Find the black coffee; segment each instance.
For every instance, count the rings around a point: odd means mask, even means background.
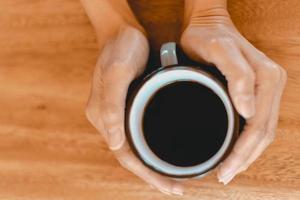
[[[156,93],[149,102],[146,108],[143,123],[143,127],[146,140],[152,151],[161,159],[171,164],[178,166],[193,166],[201,163],[207,160],[215,154],[220,148],[225,138],[227,130],[228,122],[226,111],[224,105],[221,100],[213,91],[206,87],[195,82],[181,81],[165,86]]]

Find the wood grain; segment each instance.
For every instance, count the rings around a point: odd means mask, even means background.
[[[283,97],[279,126],[276,139],[267,151],[252,165],[248,171],[238,176],[232,183],[225,187],[216,181],[215,172],[199,181],[191,181],[186,186],[186,194],[182,197],[170,197],[154,190],[130,173],[121,168],[107,148],[101,137],[85,119],[84,110],[89,90],[91,74],[98,55],[94,32],[79,2],[74,0],[0,0],[0,155],[0,199],[73,199],[131,199],[216,199],[300,199],[300,66],[300,0],[229,0],[229,10],[235,23],[239,29],[254,45],[287,69],[289,75],[287,87]],[[148,31],[152,47],[156,50],[163,41],[178,39],[183,11],[183,2],[168,0],[139,1],[131,0],[131,5],[139,18]]]

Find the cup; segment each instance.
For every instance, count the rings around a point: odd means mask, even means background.
[[[126,136],[133,151],[140,160],[147,166],[158,173],[174,178],[189,178],[202,177],[217,166],[220,162],[226,158],[243,127],[243,119],[235,110],[227,91],[225,79],[214,66],[208,66],[195,63],[191,66],[182,62],[179,58],[185,57],[183,51],[182,53],[173,41],[162,45],[160,53],[161,64],[162,66],[142,78],[135,87],[133,91],[128,94],[125,119]]]

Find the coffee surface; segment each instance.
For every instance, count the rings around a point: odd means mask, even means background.
[[[220,148],[225,138],[228,126],[228,121],[226,111],[224,105],[219,97],[211,90],[197,82],[182,81],[170,84],[159,90],[152,98],[149,102],[145,110],[143,121],[143,129],[146,141],[153,152],[161,159],[171,164],[178,166],[193,166],[201,163],[212,157]]]

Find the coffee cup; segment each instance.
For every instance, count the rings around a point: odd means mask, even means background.
[[[219,163],[223,161],[230,152],[235,141],[242,130],[244,121],[242,117],[238,115],[227,92],[226,80],[219,72],[215,66],[209,66],[193,62],[192,66],[187,62],[181,62],[180,58],[186,57],[182,51],[178,48],[174,42],[170,42],[162,45],[160,53],[161,66],[149,74],[141,78],[132,91],[128,94],[125,119],[126,136],[133,151],[140,160],[147,166],[158,173],[174,178],[189,178],[202,177],[215,168]]]

